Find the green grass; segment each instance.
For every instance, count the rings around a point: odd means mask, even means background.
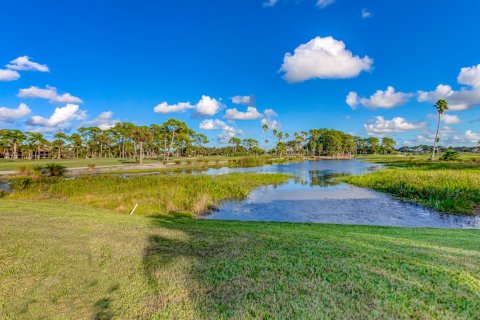
[[[12,160],[0,159],[0,171],[13,171],[17,170],[21,166],[43,166],[50,163],[55,163],[60,164],[68,168],[79,167],[87,167],[91,162],[97,166],[110,166],[121,165],[136,164],[135,160],[130,159],[110,158],[97,158],[87,159],[83,158],[81,159],[51,159],[29,160]],[[145,159],[145,163],[152,162],[156,162],[153,160]]]
[[[176,212],[185,212],[193,214],[201,214],[223,200],[230,199],[243,199],[255,188],[266,185],[285,183],[292,176],[280,174],[234,173],[226,175],[184,175],[180,174],[145,176],[134,176],[127,178],[116,176],[83,176],[73,179],[53,178],[33,179],[15,179],[12,185],[14,192],[7,196],[12,198],[38,200],[49,198],[57,198],[74,203],[96,207],[115,210],[119,212],[128,213],[138,203],[135,213],[151,215],[166,214]]]
[[[472,154],[462,154],[460,161],[430,161],[428,155],[416,156],[400,156],[390,155],[386,156],[378,155],[365,157],[367,161],[385,164],[389,169],[358,176],[343,177],[338,180],[392,194],[404,200],[415,202],[442,212],[462,214],[474,214],[480,212],[480,156]]]
[[[181,218],[167,219],[122,215],[107,210],[87,208],[58,201],[25,201],[2,199],[0,205],[0,319],[303,319],[477,319],[480,308],[480,234],[478,230],[409,229],[383,227],[277,223],[212,221]]]

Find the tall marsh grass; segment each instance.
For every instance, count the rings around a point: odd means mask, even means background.
[[[119,212],[127,213],[138,203],[135,214],[156,215],[177,212],[187,212],[191,214],[199,214],[207,211],[223,200],[229,199],[236,200],[245,198],[252,189],[265,185],[280,184],[288,180],[291,176],[280,174],[239,174],[233,174],[213,176],[205,175],[173,175],[137,176],[125,178],[116,176],[84,176],[74,179],[52,178],[45,178],[24,183],[11,184],[16,187],[10,197],[15,198],[35,200],[49,198],[58,198],[84,205],[115,210]]]
[[[362,187],[366,187],[392,194],[403,199],[418,203],[442,212],[465,214],[471,214],[478,213],[480,208],[480,168],[476,168],[470,167],[462,169],[451,168],[447,169],[437,167],[433,162],[430,166],[426,166],[415,168],[401,168],[389,169],[358,176],[351,176],[338,179]]]

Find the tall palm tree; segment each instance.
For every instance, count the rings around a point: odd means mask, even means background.
[[[437,143],[439,142],[438,133],[439,135],[440,123],[442,114],[447,110],[448,110],[448,102],[444,99],[440,99],[435,103],[434,107],[436,108],[438,115],[437,128],[434,142],[433,147],[431,159],[433,161],[435,156],[435,152],[437,147]]]

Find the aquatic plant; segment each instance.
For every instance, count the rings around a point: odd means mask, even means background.
[[[29,199],[59,198],[76,203],[115,210],[126,213],[130,211],[135,204],[139,204],[135,213],[153,215],[184,211],[194,214],[199,214],[207,211],[222,200],[231,199],[244,199],[252,189],[265,185],[284,183],[290,176],[282,174],[256,174],[236,173],[234,174],[212,176],[206,175],[184,175],[180,174],[147,176],[137,176],[125,178],[117,176],[84,176],[73,179],[40,179],[36,181],[20,182],[12,184],[13,192],[10,196],[14,198]]]

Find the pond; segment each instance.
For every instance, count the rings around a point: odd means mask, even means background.
[[[442,214],[420,206],[400,201],[390,196],[371,190],[357,187],[342,183],[335,183],[330,179],[336,175],[349,174],[359,174],[382,168],[377,164],[373,164],[354,159],[352,160],[332,160],[310,161],[273,165],[251,168],[232,168],[210,169],[203,173],[212,174],[220,174],[236,172],[285,173],[295,175],[294,179],[283,185],[263,187],[255,190],[244,201],[228,201],[221,204],[215,212],[204,217],[208,219],[256,221],[309,222],[322,223],[376,225],[387,226],[416,227],[453,228],[480,228],[480,216],[467,216]]]

